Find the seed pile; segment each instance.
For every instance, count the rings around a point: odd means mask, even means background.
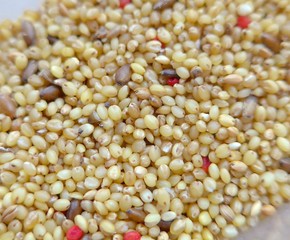
[[[3,21],[0,27],[0,239],[31,240],[35,239],[54,240],[91,240],[112,239],[116,240],[225,239],[236,237],[239,232],[256,225],[260,219],[273,214],[278,206],[290,199],[290,69],[290,8],[287,0],[228,1],[216,0],[175,1],[171,0],[96,0],[45,0],[39,12],[27,11],[17,22]]]

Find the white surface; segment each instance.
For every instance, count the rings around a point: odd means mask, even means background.
[[[39,7],[42,1],[43,0],[0,0],[0,20],[7,19],[16,19],[20,16],[21,16],[24,11],[30,9],[37,10]]]

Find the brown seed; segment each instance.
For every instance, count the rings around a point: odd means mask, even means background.
[[[254,96],[250,96],[244,101],[242,114],[243,120],[245,120],[247,122],[252,120],[254,118],[254,114],[257,106],[257,98]]]
[[[161,71],[161,75],[167,77],[174,77],[179,78],[179,77],[175,70],[173,69],[165,69]]]
[[[21,24],[21,31],[23,38],[27,45],[28,46],[34,45],[36,42],[36,34],[35,29],[33,25],[30,21],[24,20],[23,20]]]
[[[5,209],[2,215],[2,222],[6,224],[10,223],[17,215],[18,214],[18,210],[17,205],[12,205]]]
[[[275,53],[281,52],[280,51],[281,49],[280,40],[276,37],[272,35],[267,33],[263,33],[261,37],[262,43],[270,49]]]
[[[53,83],[54,78],[52,74],[49,69],[43,69],[43,71],[42,69],[38,75],[45,80],[50,83]]]
[[[170,231],[170,227],[173,221],[165,221],[161,220],[158,224],[158,225],[160,228],[160,230],[168,232]]]
[[[36,73],[38,69],[38,65],[37,61],[33,60],[30,60],[27,66],[24,70],[22,74],[22,81],[25,83],[27,83],[28,78],[32,75]]]
[[[130,209],[126,212],[129,219],[136,222],[141,223],[143,223],[146,216],[146,214],[143,210],[135,208],[131,208],[133,209]]]
[[[80,201],[75,199],[74,198],[71,202],[69,209],[66,212],[66,217],[71,220],[74,220],[75,216],[80,214],[82,213],[82,209],[80,203]]]
[[[283,158],[279,161],[280,165],[280,168],[287,172],[288,173],[290,173],[290,158]]]
[[[92,36],[93,40],[100,40],[104,38],[106,38],[107,34],[107,31],[105,27],[101,26],[93,36],[93,38]]]
[[[175,0],[160,0],[154,5],[153,9],[156,10],[163,10],[172,6],[175,2]]]
[[[131,71],[130,64],[125,64],[127,65],[123,65],[122,67],[118,69],[115,75],[115,82],[120,85],[124,85],[128,83],[130,81],[131,77]]]
[[[9,95],[5,94],[0,94],[0,113],[2,113],[8,116],[13,119],[14,117],[15,119],[16,109],[16,104],[15,102]]]
[[[56,37],[49,35],[48,34],[47,38],[49,42],[49,44],[53,45],[55,43],[60,40]]]
[[[59,87],[52,85],[47,87],[42,90],[41,90],[40,94],[40,98],[46,100],[48,102],[53,101],[59,97],[61,96],[61,91]]]

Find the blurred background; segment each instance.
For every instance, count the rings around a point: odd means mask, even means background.
[[[23,11],[26,9],[38,9],[42,2],[42,0],[0,0],[0,7],[1,5],[0,12],[0,20],[2,20],[7,18],[12,19],[16,19],[20,16],[21,16]]]

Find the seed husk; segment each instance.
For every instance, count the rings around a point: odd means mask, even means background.
[[[243,107],[242,116],[245,121],[250,121],[254,118],[254,114],[257,106],[257,97],[253,96],[249,96],[244,102]]]
[[[121,86],[126,84],[130,81],[131,77],[131,71],[130,64],[126,64],[124,65],[120,68],[117,71],[115,75],[115,82],[120,85],[121,85]]]
[[[276,37],[272,35],[267,33],[263,33],[261,37],[262,43],[270,49],[275,53],[279,53],[281,49],[280,40]]]
[[[49,69],[43,69],[43,71],[42,69],[38,75],[45,80],[50,83],[53,83],[54,78],[52,74]]]
[[[1,221],[6,224],[10,223],[17,215],[18,214],[18,210],[17,205],[12,205],[5,209],[2,215],[2,219]]]
[[[76,199],[73,199],[70,204],[70,205],[69,209],[65,212],[67,213],[65,214],[68,219],[73,220],[74,220],[75,216],[76,216],[82,213],[82,209],[80,203],[80,201]]]
[[[146,214],[143,210],[135,208],[131,208],[133,209],[126,210],[128,211],[126,212],[129,219],[136,222],[140,223],[144,222],[145,216],[146,218]]]
[[[0,94],[0,113],[2,113],[8,116],[12,119],[15,118],[16,114],[16,104],[15,102],[9,95],[5,94]]]
[[[163,10],[172,6],[175,2],[175,0],[159,0],[153,7],[154,10]]]
[[[52,85],[47,87],[42,90],[41,90],[40,94],[40,98],[47,101],[48,102],[53,101],[62,95],[60,94],[62,93],[60,88],[56,86]]]
[[[93,36],[93,38],[92,36],[93,40],[100,40],[107,37],[107,29],[105,27],[101,26]]]
[[[32,75],[36,73],[38,69],[38,65],[37,61],[33,60],[30,60],[27,66],[24,70],[22,74],[22,81],[25,83],[27,83],[28,78]]]
[[[12,152],[12,149],[4,147],[1,146],[0,149],[0,153],[3,153]]]
[[[33,25],[30,21],[24,20],[23,20],[21,24],[21,31],[23,38],[27,45],[28,46],[35,45],[36,41],[36,34],[35,29]]]
[[[234,220],[235,216],[234,211],[227,205],[221,205],[220,208],[220,212],[221,214],[227,221],[232,222]]]
[[[280,165],[281,169],[282,169],[288,173],[290,173],[290,158],[283,158],[279,161]]]
[[[121,34],[121,26],[117,25],[117,26],[111,29],[107,34],[107,39],[111,39],[117,37]]]

